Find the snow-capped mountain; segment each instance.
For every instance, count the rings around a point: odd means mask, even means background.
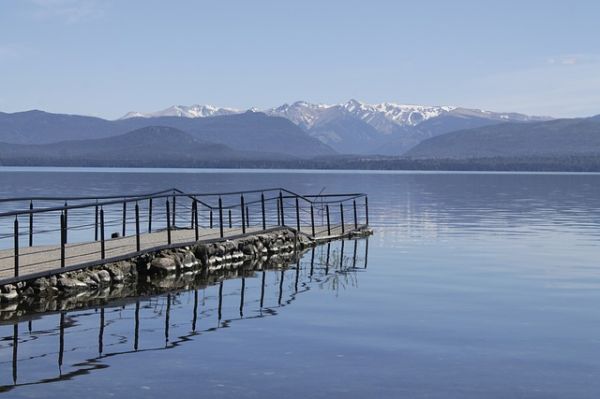
[[[196,104],[190,106],[178,105],[170,107],[160,111],[146,113],[140,112],[129,112],[120,119],[125,119],[137,117],[148,118],[157,117],[172,116],[192,118],[198,118],[242,113],[244,111],[230,108],[221,108],[210,105],[202,105]]]
[[[286,104],[276,108],[269,109],[262,111],[270,115],[285,117],[302,127],[308,130],[325,121],[329,121],[335,117],[349,116],[365,122],[384,134],[390,134],[394,126],[415,126],[424,121],[455,109],[456,107],[436,106],[407,105],[391,103],[369,104],[352,99],[345,103],[333,105],[315,104],[299,101],[290,105]]]
[[[342,153],[376,153],[394,155],[400,154],[427,138],[455,130],[476,127],[503,122],[521,122],[545,120],[550,118],[533,117],[515,113],[498,113],[484,110],[463,108],[452,106],[435,106],[413,105],[390,103],[368,104],[353,99],[345,103],[333,105],[313,104],[301,101],[262,111],[269,115],[285,117],[300,126],[310,134]]]
[[[470,109],[453,106],[433,106],[400,104],[388,102],[373,104],[369,104],[352,99],[345,103],[334,105],[315,104],[299,101],[290,105],[286,104],[276,108],[267,109],[262,111],[270,115],[282,116],[305,128],[310,129],[324,116],[330,115],[334,112],[353,116],[384,132],[388,132],[390,123],[399,126],[416,126],[425,121],[445,115],[454,115],[467,117],[475,117],[500,121],[504,120],[511,121],[527,121],[546,120],[546,117],[533,117],[516,113],[500,113],[477,109]]]
[[[345,103],[339,104],[317,104],[301,101],[261,110],[254,108],[249,110],[288,119],[313,136],[342,153],[377,153],[399,155],[425,139],[455,130],[478,127],[503,122],[523,122],[547,120],[552,118],[531,116],[515,113],[501,113],[477,109],[471,109],[452,106],[432,106],[399,104],[389,102],[370,104],[352,99]],[[198,118],[247,112],[244,109],[220,108],[209,105],[194,105],[190,106],[173,106],[162,111],[147,113],[131,112],[121,118],[173,116],[192,118]]]
[[[314,104],[303,101],[298,101],[290,105],[286,103],[278,107],[262,110],[262,112],[272,116],[279,116],[288,119],[306,130],[311,128],[319,119],[323,113],[332,107],[331,105],[319,104]]]

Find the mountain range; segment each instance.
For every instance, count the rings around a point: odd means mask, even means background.
[[[36,110],[16,113],[0,113],[0,163],[7,165],[201,166],[297,167],[437,168],[493,168],[500,165],[504,168],[535,168],[541,161],[547,169],[556,170],[568,163],[573,170],[600,169],[600,115],[588,118],[558,119],[444,106],[401,105],[391,103],[367,104],[352,100],[342,104],[328,105],[298,102],[260,111],[254,109],[246,111],[208,106],[179,106],[148,114],[130,113],[116,120],[77,115],[55,114]]]
[[[527,122],[549,120],[550,117],[531,116],[515,113],[503,113],[449,106],[406,105],[393,103],[367,104],[353,99],[345,103],[332,105],[316,104],[300,101],[259,111],[268,115],[286,118],[291,121],[313,137],[328,145],[339,153],[348,154],[370,154],[399,155],[426,139],[452,131],[483,126],[505,122]],[[220,108],[208,105],[196,105],[188,106],[178,105],[159,111],[147,113],[130,112],[120,119],[139,118],[153,118],[167,116],[175,116],[187,118],[203,118],[221,115],[230,115],[247,111],[230,108]]]

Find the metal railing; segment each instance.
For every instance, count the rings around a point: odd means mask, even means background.
[[[58,268],[70,270],[119,260],[149,251],[188,245],[200,240],[222,239],[286,226],[313,237],[339,236],[368,223],[368,199],[365,193],[301,195],[283,188],[217,193],[187,193],[174,188],[152,193],[126,196],[70,197],[28,197],[0,199],[0,233],[0,283],[20,280],[24,267],[28,276],[45,273]]]

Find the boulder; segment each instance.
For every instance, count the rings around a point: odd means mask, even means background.
[[[254,255],[256,252],[256,247],[253,245],[249,243],[245,245],[242,250],[243,254],[248,255]]]
[[[230,252],[236,249],[237,248],[237,244],[233,241],[229,241],[229,240],[223,243],[226,252]]]
[[[96,288],[99,286],[98,281],[94,279],[90,276],[89,275],[83,279],[83,281],[88,287],[92,288]]]
[[[5,303],[12,302],[18,299],[18,294],[16,290],[11,290],[13,291],[4,292],[0,293],[0,303]]]
[[[113,282],[118,283],[122,282],[124,279],[124,274],[120,266],[119,266],[115,264],[110,264],[105,266],[106,272],[107,270],[110,276],[110,277]]]
[[[11,284],[8,284],[0,287],[0,292],[3,293],[9,293],[16,290],[16,286],[15,286]]]
[[[76,279],[70,278],[65,276],[58,278],[58,285],[62,290],[67,291],[78,291],[85,290],[89,287],[85,283]]]
[[[153,259],[150,265],[150,271],[153,272],[169,273],[177,271],[177,267],[174,259],[172,258],[161,257]]]
[[[49,279],[42,277],[35,279],[31,284],[32,287],[37,291],[45,291],[51,287],[52,287],[52,285]]]
[[[189,269],[197,266],[199,263],[198,261],[192,252],[187,252],[183,257],[182,264],[182,268],[187,269]]]
[[[110,273],[106,270],[99,270],[92,273],[90,273],[90,277],[95,281],[96,281],[99,286],[105,286],[110,285],[111,281]]]

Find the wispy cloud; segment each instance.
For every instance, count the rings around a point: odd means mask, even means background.
[[[0,43],[0,62],[4,62],[9,60],[18,59],[23,53],[23,48],[19,45],[4,43]]]
[[[30,0],[35,7],[34,17],[41,19],[60,19],[69,24],[78,23],[86,20],[98,18],[104,15],[104,7],[105,3],[94,0]]]
[[[570,66],[586,64],[591,64],[600,63],[600,56],[595,54],[570,54],[566,55],[562,55],[556,56],[551,57],[546,60],[548,64],[553,65],[559,65]]]

